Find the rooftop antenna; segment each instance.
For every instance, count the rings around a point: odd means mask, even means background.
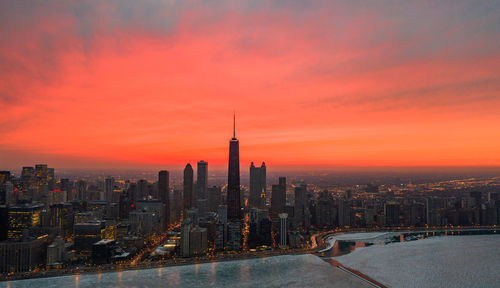
[[[235,136],[235,112],[233,109],[233,138],[237,138]]]

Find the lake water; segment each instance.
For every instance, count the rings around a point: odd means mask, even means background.
[[[285,255],[272,257],[209,263],[202,264],[117,272],[48,278],[31,279],[0,283],[0,287],[34,287],[38,288],[63,287],[75,287],[79,288],[94,287],[227,287],[328,287],[334,285],[338,287],[371,287],[365,282],[334,267],[315,255]]]
[[[500,235],[444,236],[438,236],[416,241],[382,244],[395,237],[393,233],[378,233],[364,234],[358,233],[335,236],[340,245],[335,245],[328,255],[343,255],[332,258],[346,266],[355,269],[390,287],[500,287]],[[45,288],[58,287],[74,287],[78,288],[97,287],[263,287],[370,287],[367,283],[331,265],[316,255],[284,255],[273,257],[241,260],[139,270],[24,280],[0,283],[0,287],[41,287]],[[348,243],[350,237],[356,244]]]
[[[343,265],[355,269],[388,286],[395,287],[500,287],[500,235],[445,236],[433,237],[421,240],[357,248],[351,253],[333,258]]]

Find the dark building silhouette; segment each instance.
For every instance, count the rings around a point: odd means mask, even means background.
[[[228,220],[241,220],[241,213],[240,190],[240,181],[239,158],[239,142],[235,135],[235,115],[233,121],[233,137],[230,141],[228,173],[227,203],[228,209]]]
[[[286,178],[284,177],[280,177],[279,180],[279,184],[277,185],[272,185],[271,206],[271,219],[278,218],[278,214],[283,213],[285,213],[286,199]]]
[[[208,189],[208,206],[209,212],[217,212],[217,208],[221,203],[222,205],[222,194],[221,187],[219,186],[214,186],[209,188]]]
[[[170,222],[170,210],[169,189],[169,172],[165,170],[161,170],[163,171],[159,171],[158,182],[158,188],[159,198],[165,207],[165,225],[168,226]]]
[[[295,194],[294,215],[294,222],[295,227],[299,227],[301,228],[304,226],[306,210],[306,199],[307,185],[304,183],[300,183],[296,185],[295,190]]]
[[[250,207],[265,209],[266,185],[266,167],[264,161],[261,167],[255,167],[254,163],[251,161],[250,172],[249,203]]]
[[[184,209],[184,219],[186,215],[186,211],[191,208],[194,207],[194,202],[193,179],[193,171],[192,166],[188,163],[185,168],[184,171],[183,193]]]
[[[198,209],[201,215],[205,215],[208,210],[208,205],[209,207],[207,194],[208,184],[208,163],[202,160],[197,163],[197,179],[195,187],[196,187],[196,200],[195,205]]]

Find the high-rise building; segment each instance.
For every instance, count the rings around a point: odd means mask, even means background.
[[[181,190],[176,189],[173,193],[173,200],[171,204],[171,209],[172,213],[170,215],[170,219],[171,223],[175,223],[179,221],[182,217],[183,203],[183,194],[182,196],[183,191]]]
[[[67,201],[69,201],[73,200],[72,190],[73,188],[73,181],[72,183],[69,179],[63,178],[65,179],[61,179],[60,184],[60,190],[65,192]]]
[[[384,208],[385,212],[385,216],[386,226],[394,227],[400,225],[400,204],[393,201],[390,201],[385,203]]]
[[[235,115],[233,118],[233,137],[230,141],[228,172],[227,204],[228,208],[228,219],[233,220],[240,220],[242,217],[241,213],[240,186],[239,154],[239,142],[235,135]]]
[[[83,180],[78,180],[76,184],[76,199],[81,200],[86,200],[87,196],[86,197],[87,191],[87,182]]]
[[[147,180],[142,179],[138,181],[137,186],[137,199],[135,200],[142,200],[147,199],[149,195],[148,182]]]
[[[220,186],[215,186],[208,188],[208,198],[209,212],[216,212],[217,210],[218,204],[219,206],[222,202],[222,190]]]
[[[207,199],[208,179],[208,163],[202,160],[197,163],[197,199]]]
[[[280,222],[280,230],[279,234],[280,240],[279,244],[280,248],[286,248],[287,244],[287,222],[288,214],[286,213],[281,213],[277,216],[279,216]]]
[[[241,249],[241,234],[242,236],[241,224],[238,220],[234,222],[229,222],[227,225],[227,250],[230,251],[240,251]]]
[[[251,162],[250,171],[250,180],[249,185],[250,190],[249,197],[249,206],[253,208],[265,208],[266,186],[266,167],[264,161],[261,167],[255,167],[253,162]]]
[[[0,171],[0,204],[7,204],[8,200],[9,193],[7,191],[6,185],[5,185],[8,181],[10,184],[10,171]]]
[[[280,177],[279,180],[279,184],[277,185],[272,185],[271,206],[271,218],[277,218],[279,213],[283,213],[285,212],[286,204],[286,178],[284,177]]]
[[[197,163],[197,170],[196,193],[196,207],[198,207],[200,215],[205,215],[208,211],[208,206],[209,206],[207,194],[208,184],[208,163],[202,160]]]
[[[104,191],[104,199],[102,197],[101,200],[104,200],[108,203],[112,203],[113,199],[114,183],[115,181],[113,177],[108,176],[105,180]]]
[[[37,204],[25,204],[27,205],[10,207],[8,209],[8,239],[21,239],[23,235],[24,231],[29,229],[32,227],[39,227],[41,224],[40,216],[43,205]]]
[[[167,228],[170,223],[170,210],[169,189],[169,172],[165,170],[163,170],[159,172],[158,181],[158,188],[159,198],[165,207],[165,217],[164,222],[166,227],[163,228]]]
[[[295,228],[296,227],[303,227],[304,225],[304,218],[306,207],[306,184],[302,183],[296,184],[295,191],[294,215]]]
[[[22,190],[24,194],[28,195],[29,198],[33,198],[35,191],[36,180],[35,179],[35,171],[34,167],[23,167],[22,170],[21,178],[22,182]]]
[[[190,253],[190,233],[192,225],[191,220],[190,218],[185,218],[181,226],[181,236],[180,253],[182,257],[188,257],[192,256]]]
[[[184,170],[183,187],[183,191],[184,213],[184,218],[186,214],[186,210],[190,209],[195,206],[194,200],[193,181],[193,171],[192,166],[188,163],[185,168]]]
[[[48,195],[47,195],[49,190],[48,183],[48,168],[46,164],[39,164],[35,165],[35,174],[36,192],[33,198],[34,201],[43,201],[45,202]]]

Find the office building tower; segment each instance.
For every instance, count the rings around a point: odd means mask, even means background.
[[[239,154],[239,142],[235,135],[235,115],[233,118],[233,137],[230,141],[228,173],[227,203],[228,211],[228,219],[235,221],[240,220],[242,217],[241,213],[240,186]]]
[[[93,244],[105,238],[105,233],[106,229],[105,222],[96,220],[90,222],[80,223],[74,224],[74,248],[77,252],[77,253],[90,256],[92,252]]]
[[[209,188],[208,189],[208,208],[209,212],[216,212],[219,205],[222,204],[222,190],[220,186],[214,186]]]
[[[7,242],[0,242],[0,274],[6,275],[10,273],[27,272],[32,271],[44,263],[46,258],[46,247],[48,246],[50,237],[46,234],[37,237],[32,240],[17,242],[5,241]]]
[[[227,224],[227,250],[230,251],[240,251],[241,249],[241,235],[242,237],[241,223],[238,221],[232,221]]]
[[[78,180],[76,184],[76,199],[79,200],[87,200],[87,182],[83,180]]]
[[[19,206],[9,207],[8,212],[8,240],[18,239],[22,239],[23,233],[33,227],[39,227],[41,224],[41,211],[44,205],[38,204],[25,204],[27,205]]]
[[[68,179],[65,178],[60,180],[60,190],[65,192],[67,201],[69,201],[73,200],[73,196],[72,192],[73,188],[73,183]]]
[[[0,184],[2,184],[6,182],[11,180],[10,177],[11,179],[10,171],[0,171]]]
[[[185,218],[182,223],[181,228],[181,236],[180,253],[182,257],[189,257],[193,255],[191,254],[190,253],[190,233],[192,225],[191,220],[190,218]]]
[[[71,234],[73,230],[73,219],[74,221],[73,205],[69,203],[57,203],[59,204],[54,204],[50,206],[50,210],[49,216],[50,226],[59,228],[63,235]]]
[[[112,203],[113,201],[113,194],[115,181],[113,177],[108,177],[105,179],[104,192],[104,199],[101,198],[101,200],[105,200],[108,203]]]
[[[142,179],[137,182],[137,199],[135,200],[144,200],[148,198],[149,194],[148,181],[143,179]]]
[[[397,203],[393,201],[388,201],[390,202],[385,203],[384,208],[385,212],[385,216],[386,226],[392,227],[399,226],[400,224],[400,205]]]
[[[208,179],[208,163],[202,160],[197,163],[197,199],[207,199]]]
[[[286,202],[286,178],[284,177],[280,177],[279,180],[279,184],[277,185],[272,185],[271,206],[271,218],[277,218],[279,213],[283,213],[285,212]]]
[[[191,208],[195,207],[194,198],[193,175],[193,171],[192,166],[188,163],[185,168],[184,170],[183,181],[183,191],[184,213],[184,217],[185,219],[186,211]]]
[[[166,229],[170,223],[170,209],[169,188],[169,172],[165,170],[163,170],[159,172],[158,177],[158,192],[160,201],[163,203],[165,211],[165,218],[164,220],[165,226],[164,228]]]
[[[207,229],[205,228],[200,227],[196,226],[197,227],[193,227],[189,233],[189,255],[202,255],[206,253],[208,248]]]
[[[214,224],[216,225],[215,230],[216,228],[215,235],[215,241],[214,247],[215,245],[215,251],[221,252],[219,251],[224,251],[225,247],[226,239],[226,225],[227,224],[218,222],[218,223]]]
[[[35,171],[34,167],[23,167],[22,170],[21,178],[22,182],[22,193],[28,196],[27,198],[31,199],[34,195],[35,191],[36,180],[35,179]]]
[[[171,210],[170,219],[171,223],[175,223],[181,220],[182,216],[183,204],[183,191],[181,190],[176,189],[173,193],[173,200],[170,206],[171,206]]]
[[[294,226],[298,228],[303,228],[304,224],[304,218],[306,207],[306,189],[307,185],[303,183],[296,184],[295,191],[294,215]]]
[[[49,191],[54,189],[55,187],[55,175],[54,168],[47,168],[47,183]]]
[[[222,223],[226,224],[228,219],[227,214],[228,208],[227,210],[227,205],[219,205],[217,208],[217,218],[220,223]]]
[[[350,201],[347,200],[339,197],[338,202],[338,226],[343,227],[350,226],[352,225],[351,220],[351,205]],[[332,210],[330,209],[328,204],[328,210]]]
[[[265,162],[262,162],[260,169],[260,175],[262,192],[261,197],[261,209],[265,209],[266,207],[267,186],[267,182],[266,177],[267,177],[266,166]]]
[[[279,234],[280,240],[279,245],[282,249],[287,247],[287,222],[288,214],[286,213],[281,213],[277,216],[279,216],[280,222],[280,230]]]
[[[63,239],[59,236],[57,236],[54,240],[47,248],[47,256],[46,265],[49,267],[60,267],[64,263],[66,254],[65,245],[64,246],[65,243]]]
[[[261,167],[255,167],[253,162],[251,162],[250,171],[250,185],[249,202],[249,206],[253,208],[261,208],[261,209],[265,208],[266,186],[266,169],[264,161]]]
[[[3,204],[7,204],[8,200],[7,201],[8,195],[10,193],[8,193],[5,185],[8,181],[10,184],[10,171],[0,171],[0,205]]]

